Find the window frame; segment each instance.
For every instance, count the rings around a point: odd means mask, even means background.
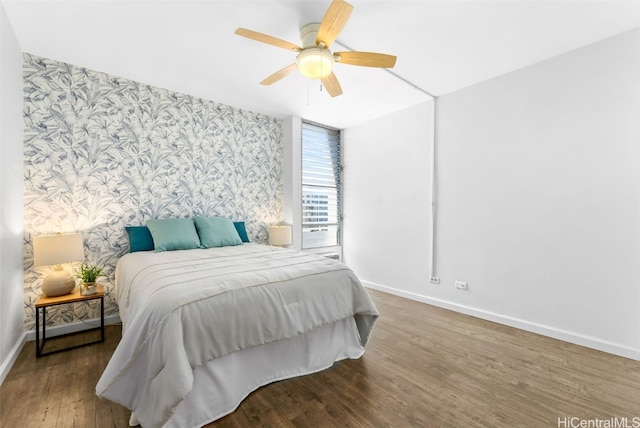
[[[341,250],[343,234],[343,168],[342,161],[343,157],[342,134],[342,130],[307,120],[302,120],[301,127],[301,148],[300,157],[301,173],[300,177],[301,191],[300,199],[301,207],[300,213],[301,229],[301,248],[306,251],[317,252],[330,252],[340,254]],[[336,195],[336,221],[319,222],[318,225],[328,227],[336,226],[336,242],[324,245],[313,245],[309,246],[309,242],[305,240],[305,230],[309,225],[308,221],[305,225],[305,205],[306,195],[304,189],[311,187],[321,187],[328,188],[325,186],[319,186],[305,181],[305,164],[304,160],[305,152],[305,129],[323,129],[335,134],[337,149],[337,165],[333,165],[336,183],[335,189]]]

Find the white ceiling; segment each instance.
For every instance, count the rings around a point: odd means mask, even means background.
[[[243,27],[275,36],[299,44],[299,28],[306,23],[320,21],[331,0],[249,1],[54,1],[4,0],[2,2],[23,51],[281,118],[293,115],[340,128],[349,127],[430,99],[424,92],[441,95],[540,61],[640,26],[640,1],[579,1],[575,0],[517,1],[468,1],[348,0],[355,7],[350,20],[332,47],[336,51],[352,49],[388,53],[399,56],[393,71],[399,78],[384,70],[336,64],[335,70],[345,94],[334,99],[320,89],[319,81],[308,81],[296,73],[267,88],[258,84],[265,77],[295,61],[295,53],[234,35],[235,28]]]

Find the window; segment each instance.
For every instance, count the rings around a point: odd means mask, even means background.
[[[303,122],[302,127],[302,248],[306,249],[340,245],[341,195],[340,131],[308,123]]]

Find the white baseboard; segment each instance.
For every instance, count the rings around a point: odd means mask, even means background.
[[[472,316],[505,325],[538,334],[623,357],[640,361],[640,350],[615,343],[553,327],[527,321],[471,307],[402,290],[362,280],[362,284],[366,287],[391,294],[439,307]]]
[[[0,386],[10,371],[18,356],[22,350],[26,342],[35,340],[35,330],[32,330],[24,332],[15,344],[8,355],[0,366]],[[47,327],[47,339],[65,334],[77,332],[93,328],[100,327],[100,319],[96,318],[89,320],[76,322],[74,323]],[[104,318],[105,325],[110,325],[120,323],[120,319],[118,315],[111,315]]]
[[[23,347],[26,342],[26,337],[27,333],[23,331],[23,333],[20,337],[16,342],[7,356],[0,366],[0,386],[4,381],[5,379],[16,360]]]

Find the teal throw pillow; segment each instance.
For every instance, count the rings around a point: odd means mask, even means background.
[[[149,230],[147,226],[126,226],[125,229],[127,233],[129,238],[130,248],[130,252],[147,251],[154,250],[154,244],[153,239]]]
[[[218,217],[195,217],[194,220],[201,243],[204,248],[220,247],[229,246],[241,245],[242,241],[233,223],[230,219]]]
[[[233,223],[235,227],[237,232],[243,243],[247,243],[250,242],[245,226],[245,222],[235,222]]]
[[[146,224],[152,236],[155,249],[156,252],[175,250],[193,249],[202,247],[192,218],[186,219],[182,218],[180,219],[164,219],[148,220]]]

